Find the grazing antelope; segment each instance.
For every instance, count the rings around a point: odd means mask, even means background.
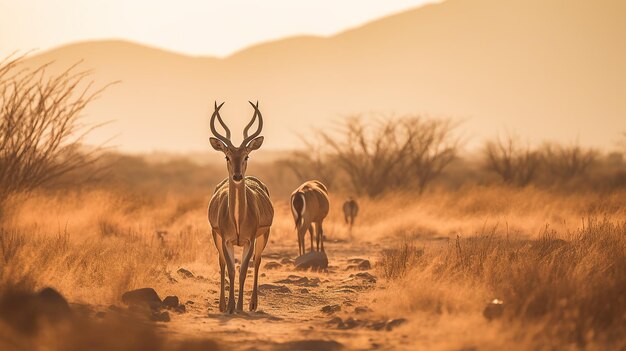
[[[250,259],[254,253],[254,284],[249,307],[251,311],[256,310],[258,303],[258,276],[262,252],[267,244],[273,219],[274,212],[267,187],[257,178],[245,175],[249,155],[251,151],[259,149],[265,139],[260,134],[263,127],[263,119],[257,104],[250,103],[255,111],[251,121],[247,125],[244,130],[244,139],[239,147],[233,146],[230,136],[230,131],[220,116],[219,111],[223,104],[215,105],[215,110],[210,121],[210,129],[214,136],[210,138],[210,144],[215,150],[224,152],[229,176],[220,183],[216,188],[211,199],[208,210],[208,217],[212,230],[212,235],[219,254],[220,262],[221,284],[219,308],[222,312],[226,310],[231,314],[235,308],[234,291],[235,268],[234,253],[234,245],[243,246],[243,252],[239,275],[239,291],[237,305],[237,310],[243,310],[243,292]],[[225,303],[225,266],[228,270],[229,283],[229,294],[228,307]],[[226,136],[220,135],[215,128],[215,121],[216,117],[226,133]],[[258,116],[258,130],[248,137],[248,131],[255,121]]]
[[[358,214],[359,208],[359,207],[356,201],[351,196],[350,198],[344,202],[343,207],[344,216],[346,224],[348,224],[351,229],[353,225],[355,220]]]
[[[293,192],[291,196],[291,207],[297,231],[299,250],[299,255],[305,254],[305,242],[304,237],[308,228],[310,233],[311,243],[311,251],[314,251],[313,238],[314,234],[313,229],[313,224],[315,224],[317,251],[324,251],[323,240],[323,228],[322,224],[329,211],[329,201],[327,188],[320,182],[316,180],[312,180],[304,183]]]

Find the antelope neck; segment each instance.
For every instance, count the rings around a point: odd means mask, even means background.
[[[246,215],[246,195],[245,176],[238,185],[231,179],[229,179],[229,183],[228,204],[229,215],[236,229],[238,242],[239,238],[241,225],[245,219]]]

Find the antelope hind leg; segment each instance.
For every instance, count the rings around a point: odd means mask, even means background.
[[[316,224],[317,234],[318,243],[321,243],[321,251],[324,252],[324,233],[323,228],[322,221],[321,221]]]
[[[308,227],[309,232],[310,234],[311,252],[314,251],[314,233],[313,224],[311,223]],[[318,245],[318,251],[319,249],[319,243]]]
[[[307,227],[303,226],[298,228],[298,235],[299,245],[301,248],[300,252],[299,250],[299,255],[304,255],[306,252],[305,248],[306,248],[305,240],[306,228]]]

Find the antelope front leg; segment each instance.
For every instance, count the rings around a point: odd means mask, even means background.
[[[220,312],[224,312],[226,307],[225,300],[225,265],[226,265],[223,251],[222,238],[218,235],[216,231],[213,231],[212,233],[215,244],[218,251],[218,256],[220,268],[220,287],[219,308]]]
[[[300,251],[299,250],[299,255],[304,255],[305,253],[305,249],[306,245],[305,240],[306,229],[302,229],[307,227],[299,227],[298,230],[298,236]]]
[[[254,281],[252,294],[249,307],[250,311],[255,311],[258,307],[258,277],[261,260],[262,253],[268,241],[269,235],[269,229],[264,235],[257,238],[256,241],[254,251]]]
[[[302,255],[302,246],[299,235],[299,228],[297,232],[297,237],[299,249],[299,254],[298,254],[299,256]]]
[[[244,245],[241,265],[239,275],[239,290],[237,306],[237,311],[243,311],[243,297],[244,291],[245,281],[247,274],[250,258],[251,260],[253,249],[254,243],[249,243]]]
[[[234,287],[235,272],[234,253],[233,243],[226,243],[226,240],[222,240],[222,245],[229,277],[229,298],[227,312],[232,314],[235,308]]]
[[[220,287],[219,308],[220,312],[224,312],[226,308],[225,297],[225,266],[226,264],[222,257],[220,257],[220,280],[221,278]]]

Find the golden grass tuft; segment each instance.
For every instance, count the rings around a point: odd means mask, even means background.
[[[482,232],[472,237],[451,239],[444,244],[430,243],[426,245],[423,255],[409,255],[416,247],[404,243],[399,249],[383,251],[381,271],[393,280],[386,292],[377,294],[378,306],[397,313],[428,314],[436,321],[473,318],[479,320],[475,330],[483,336],[483,326],[487,331],[479,342],[484,345],[499,345],[503,340],[522,349],[580,348],[601,349],[619,349],[625,346],[622,331],[626,310],[626,298],[623,293],[626,289],[626,222],[591,219],[585,220],[585,226],[573,232],[561,233],[549,232],[536,239],[513,238],[497,235],[494,231]],[[490,300],[496,298],[504,301],[503,318],[491,324],[479,319],[482,310]],[[451,332],[450,338],[460,346],[473,342],[475,337],[458,332]],[[389,267],[401,267],[398,271],[405,273],[398,274]],[[410,268],[404,268],[403,262],[410,262]],[[498,330],[497,337],[488,333]]]

